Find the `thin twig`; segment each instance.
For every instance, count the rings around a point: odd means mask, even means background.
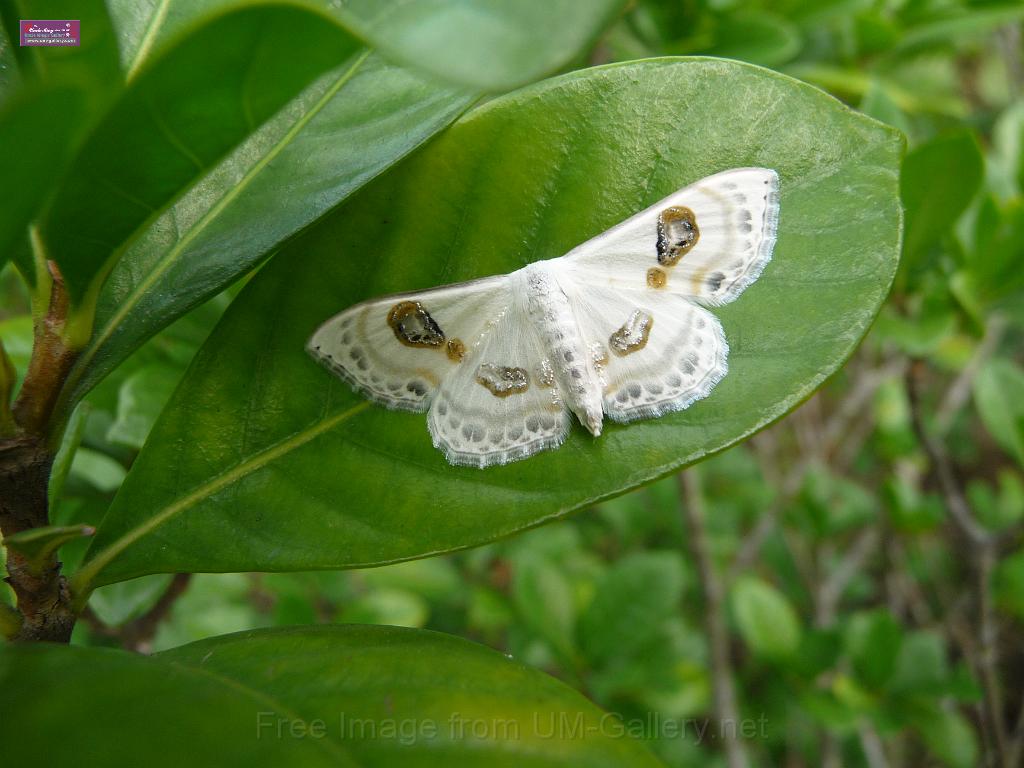
[[[929,432],[923,420],[919,380],[920,372],[912,369],[907,377],[912,425],[935,473],[939,488],[953,521],[969,541],[975,545],[987,544],[991,538],[989,532],[976,522],[963,493],[944,445]]]
[[[1018,718],[1013,735],[1008,746],[1008,764],[1012,766],[1020,765],[1024,756],[1024,700],[1022,700],[1019,706],[1019,711]]]
[[[971,358],[947,390],[936,412],[935,427],[939,437],[947,434],[957,413],[963,408],[970,396],[973,383],[979,371],[998,346],[1006,327],[1006,320],[995,314],[987,323],[985,333],[982,339]]]
[[[729,652],[729,639],[724,614],[724,589],[711,558],[704,521],[706,515],[699,476],[695,467],[680,473],[679,482],[683,498],[684,522],[688,530],[689,545],[695,562],[705,603],[705,618],[711,657],[714,707],[720,735],[723,740],[728,768],[746,768],[748,761],[743,745],[737,737],[739,718]]]
[[[924,424],[919,380],[924,369],[917,365],[911,369],[907,378],[912,424],[937,479],[942,497],[954,523],[967,540],[976,575],[976,586],[978,641],[973,665],[980,674],[983,693],[982,722],[997,766],[1009,768],[1006,738],[1006,729],[1003,715],[1001,691],[998,678],[997,625],[990,595],[989,583],[996,556],[997,544],[996,538],[977,522],[965,496],[943,442],[932,435]]]
[[[730,583],[754,563],[762,547],[775,528],[781,511],[792,502],[802,485],[807,471],[819,458],[813,455],[805,455],[784,475],[779,473],[774,461],[778,449],[771,430],[756,437],[753,442],[762,467],[762,471],[771,486],[779,489],[779,496],[760,516],[756,525],[743,540],[727,574],[726,583]],[[844,446],[842,460],[837,459],[836,464],[843,467],[852,460],[870,435],[874,425],[872,420],[862,418],[864,405],[873,397],[879,386],[890,377],[903,375],[907,367],[906,361],[900,358],[877,368],[869,370],[859,377],[850,393],[820,431],[822,451],[827,455],[834,453],[836,444]],[[854,433],[850,432],[851,425],[858,426]]]
[[[847,586],[860,570],[867,559],[875,550],[879,542],[879,532],[874,528],[868,528],[862,531],[827,579],[821,582],[816,595],[818,626],[827,627],[834,623],[837,606]]]
[[[124,648],[141,653],[149,653],[152,649],[152,641],[161,623],[167,618],[176,602],[186,591],[192,577],[192,573],[179,573],[174,575],[168,587],[154,605],[141,616],[118,627],[112,627],[105,625],[87,604],[81,615],[94,633],[107,637],[117,639]]]
[[[885,754],[884,746],[876,730],[868,723],[863,723],[859,729],[859,737],[863,753],[864,753],[869,768],[888,768],[889,764]]]

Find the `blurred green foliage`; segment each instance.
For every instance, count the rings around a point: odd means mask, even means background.
[[[892,294],[869,338],[843,371],[795,413],[751,440],[686,471],[699,476],[710,569],[700,568],[683,515],[684,494],[675,476],[516,538],[464,552],[361,572],[150,576],[98,589],[73,637],[76,644],[160,650],[235,630],[308,623],[355,622],[430,628],[478,640],[558,676],[603,707],[629,718],[655,714],[688,722],[686,738],[667,737],[649,723],[647,738],[669,766],[724,764],[723,741],[700,728],[716,715],[715,692],[723,684],[708,631],[707,582],[719,586],[738,716],[758,728],[738,745],[751,765],[948,766],[1019,765],[1024,751],[1024,356],[1024,56],[1020,3],[955,0],[636,0],[577,65],[686,53],[725,56],[769,66],[824,88],[843,101],[905,132],[910,142],[901,182],[906,224],[903,264]],[[230,300],[230,291],[191,312],[141,347],[80,404],[70,432],[73,452],[60,476],[52,523],[66,525],[100,519],[188,362]],[[23,373],[31,347],[29,299],[10,269],[0,275],[0,334],[15,368]],[[81,560],[86,542],[74,541],[61,552],[67,570]]]

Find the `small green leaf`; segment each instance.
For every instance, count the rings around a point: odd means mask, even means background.
[[[992,589],[997,602],[1002,609],[1016,617],[1018,621],[1024,622],[1024,549],[999,562],[993,574],[992,581]]]
[[[299,570],[380,564],[477,544],[523,529],[660,477],[742,439],[802,401],[848,358],[871,322],[890,286],[897,262],[900,218],[895,184],[902,139],[891,129],[857,115],[815,89],[757,67],[718,60],[661,59],[579,71],[486,103],[282,250],[243,290],[209,338],[156,426],[107,516],[80,581],[104,583],[160,570]],[[369,296],[509,272],[540,258],[556,257],[679,187],[726,167],[772,166],[781,176],[781,225],[775,257],[758,282],[735,303],[717,310],[731,347],[730,372],[710,397],[683,412],[625,426],[612,425],[596,440],[575,428],[564,447],[521,462],[485,470],[451,467],[431,444],[423,416],[376,408],[313,363],[303,349],[312,330],[340,309]],[[816,129],[794,133],[791,127],[804,121]]]
[[[141,449],[157,417],[171,395],[180,375],[177,371],[161,365],[151,365],[140,369],[129,376],[121,385],[118,400],[116,418],[107,431],[107,437],[109,441],[137,449]]]
[[[374,626],[327,626],[250,632],[214,638],[146,657],[109,649],[42,644],[0,647],[0,733],[6,763],[31,765],[46,754],[46,762],[84,767],[135,764],[151,766],[216,765],[231,768],[273,766],[463,766],[473,768],[585,766],[603,768],[659,765],[642,744],[614,729],[616,722],[578,693],[557,680],[480,645],[434,632]],[[61,689],[88,691],[88,697],[39,695]]]
[[[1024,370],[1008,359],[997,358],[987,362],[974,381],[974,401],[983,422],[991,435],[1007,453],[1024,466]]]
[[[902,628],[889,612],[882,610],[854,614],[845,632],[844,643],[847,652],[850,656],[859,680],[872,689],[877,690],[882,688],[889,680],[895,670],[902,643]]]
[[[740,578],[733,586],[730,597],[732,609],[739,631],[747,645],[755,654],[773,659],[782,658],[792,655],[799,647],[802,631],[796,612],[783,593],[768,583],[753,577]]]
[[[538,636],[545,639],[562,659],[571,663],[576,656],[574,637],[576,621],[576,609],[572,587],[565,575],[555,564],[542,557],[519,557],[514,564],[512,588],[513,601],[525,625]]]
[[[449,560],[440,557],[399,563],[379,568],[368,569],[359,573],[360,578],[368,585],[374,587],[400,589],[410,591],[436,601],[450,600],[459,594],[463,587],[462,576]]]
[[[741,13],[722,17],[717,23],[714,32],[714,45],[700,52],[708,55],[739,59],[760,65],[776,67],[791,59],[799,53],[801,46],[800,34],[791,23],[775,14],[745,8]]]
[[[89,607],[104,624],[111,627],[119,626],[142,615],[154,606],[170,585],[173,576],[166,574],[155,574],[106,586],[92,592],[89,601]]]
[[[338,620],[342,622],[364,624],[381,624],[417,628],[423,627],[426,623],[430,612],[428,603],[420,596],[408,590],[389,588],[377,588],[349,603],[339,615]]]
[[[860,110],[872,117],[898,129],[906,135],[910,135],[910,122],[906,115],[889,92],[885,83],[877,79],[872,81],[860,104]]]
[[[916,727],[929,750],[949,768],[972,768],[978,765],[979,747],[975,730],[971,723],[958,712],[945,709],[937,705],[932,705],[914,718]]]
[[[29,567],[33,572],[40,572],[47,567],[56,551],[65,543],[73,539],[91,536],[96,532],[94,527],[86,525],[73,525],[71,526],[47,526],[29,529],[3,538],[2,543],[7,549],[16,551],[27,559]]]
[[[88,404],[82,404],[72,412],[71,416],[65,428],[61,443],[53,462],[48,485],[48,497],[50,508],[50,517],[54,520],[54,514],[59,504],[64,485],[83,437],[89,413],[92,407]]]
[[[661,624],[678,610],[683,591],[683,572],[681,556],[670,552],[644,552],[625,557],[614,564],[597,584],[595,597],[581,618],[579,629],[580,644],[592,664],[598,666],[611,660],[626,658],[635,652],[659,632]]]
[[[98,490],[107,493],[117,490],[123,482],[126,475],[126,471],[123,465],[113,458],[100,451],[82,447],[76,450],[72,459],[69,474],[73,477],[92,486]]]
[[[902,693],[931,695],[944,693],[949,679],[949,665],[947,660],[945,642],[942,636],[935,632],[922,630],[906,634],[900,647],[898,656],[889,685],[889,690]]]
[[[976,139],[971,132],[964,130],[936,138],[915,148],[905,158],[900,179],[900,190],[906,213],[904,250],[907,266],[919,263],[926,249],[952,229],[979,189],[984,175],[984,160]]]
[[[593,43],[601,32],[623,8],[625,0],[589,0],[585,4],[572,0],[546,0],[542,2],[506,2],[502,0],[421,0],[413,4],[402,0],[348,0],[337,7],[337,12],[357,34],[389,56],[410,66],[422,68],[436,75],[484,90],[503,91],[539,78],[563,66]]]

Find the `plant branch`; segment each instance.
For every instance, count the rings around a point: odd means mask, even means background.
[[[996,315],[989,319],[982,339],[970,360],[947,390],[937,410],[935,422],[938,435],[943,436],[948,432],[956,415],[966,403],[970,396],[974,380],[984,364],[991,356],[998,346],[1006,327],[1006,320]]]
[[[924,423],[922,412],[920,385],[919,380],[924,369],[916,366],[909,371],[907,379],[912,424],[915,433],[924,450],[938,482],[940,492],[954,522],[968,540],[975,546],[988,545],[992,536],[975,519],[969,507],[943,443],[931,435]]]
[[[816,592],[817,614],[817,621],[820,627],[829,627],[835,623],[836,610],[846,588],[861,569],[868,557],[875,552],[880,538],[878,530],[872,527],[862,531],[827,579],[821,582]]]
[[[118,627],[110,627],[104,624],[88,606],[83,610],[83,616],[92,631],[104,636],[117,639],[124,648],[141,653],[149,653],[152,649],[152,641],[161,623],[167,618],[176,602],[186,591],[191,581],[192,573],[177,573],[173,578],[167,588],[158,600],[146,613]]]
[[[59,271],[51,261],[48,265],[50,284],[48,309],[35,315],[33,351],[27,374],[12,408],[13,430],[0,434],[0,533],[6,539],[24,531],[48,526],[49,509],[48,484],[56,449],[56,435],[51,432],[51,418],[60,390],[77,353],[66,345],[63,334],[69,308],[69,298]],[[55,551],[50,551],[42,558],[32,558],[13,547],[8,547],[7,561],[8,581],[14,590],[23,620],[17,639],[68,642],[74,623],[70,593]]]
[[[679,481],[683,498],[684,522],[688,530],[690,548],[695,562],[704,599],[707,631],[711,654],[714,707],[724,745],[729,768],[746,768],[748,760],[744,749],[736,734],[739,718],[729,652],[729,639],[724,613],[724,589],[711,559],[704,522],[705,512],[700,480],[694,468],[679,473]]]
[[[994,536],[978,523],[967,501],[944,443],[931,434],[924,422],[921,399],[921,379],[924,372],[923,364],[915,364],[910,370],[907,378],[912,424],[938,482],[941,495],[954,523],[967,540],[976,575],[977,623],[978,637],[973,664],[980,674],[983,692],[982,722],[990,738],[990,746],[997,766],[1009,768],[1006,729],[1003,714],[1001,690],[998,677],[998,657],[997,648],[998,630],[990,593],[989,585],[997,551],[997,542]]]
[[[16,425],[11,408],[11,400],[15,384],[15,371],[1,339],[0,341],[0,439],[15,435],[17,431]]]

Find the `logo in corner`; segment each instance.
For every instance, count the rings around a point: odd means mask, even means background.
[[[80,45],[80,20],[20,20],[20,46],[25,47],[63,47]]]

